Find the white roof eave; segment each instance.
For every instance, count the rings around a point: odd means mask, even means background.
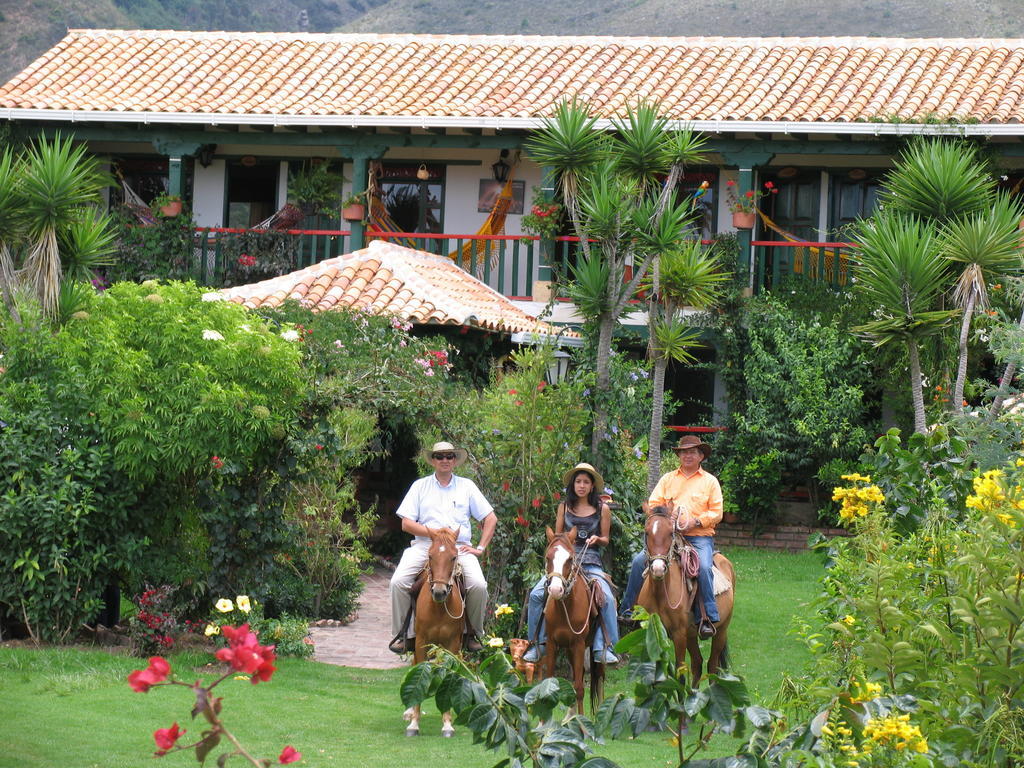
[[[149,125],[164,124],[187,124],[217,126],[252,125],[290,127],[310,126],[352,128],[370,127],[461,128],[504,130],[535,130],[544,126],[546,118],[530,117],[474,117],[355,115],[238,114],[189,112],[156,112],[1,108],[0,118],[8,121],[25,120],[55,121],[71,123],[129,123]],[[1024,136],[1024,123],[930,123],[766,121],[720,120],[699,120],[695,121],[674,121],[669,125],[712,134],[733,133],[775,133],[800,135],[835,134],[878,136],[925,135],[1002,136]],[[608,119],[598,119],[595,126],[601,129],[612,129],[616,123]]]

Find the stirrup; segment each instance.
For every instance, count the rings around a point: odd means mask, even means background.
[[[711,620],[705,618],[700,621],[698,628],[698,636],[703,639],[712,637],[717,633],[717,629]]]
[[[390,651],[399,655],[415,651],[415,638],[406,638],[402,632],[389,643],[388,648]]]

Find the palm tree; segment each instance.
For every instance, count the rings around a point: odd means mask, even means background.
[[[953,292],[953,299],[962,311],[957,372],[952,398],[952,407],[958,411],[962,410],[963,394],[967,371],[969,330],[974,310],[988,307],[987,285],[994,277],[1018,273],[1022,270],[1019,223],[1024,217],[1024,208],[1018,200],[1003,193],[996,195],[987,209],[952,221],[945,226],[939,235],[939,250],[944,257],[963,266]]]
[[[526,144],[528,155],[539,164],[552,168],[584,256],[574,273],[592,278],[572,289],[583,302],[576,305],[597,325],[595,403],[591,451],[596,457],[606,429],[611,347],[615,326],[660,251],[650,243],[661,242],[661,248],[684,237],[688,216],[677,216],[671,202],[682,165],[698,156],[701,140],[689,131],[670,131],[655,106],[643,104],[628,110],[625,119],[615,122],[612,136],[598,132],[586,106],[574,100],[561,103],[552,118]],[[626,281],[626,266],[632,261],[632,276]],[[669,221],[675,230],[662,222],[670,209]],[[605,282],[600,285],[596,278],[604,274]],[[591,308],[595,314],[587,315],[585,308]],[[658,180],[667,175],[663,185]]]
[[[21,236],[21,222],[17,203],[18,189],[15,155],[10,148],[5,148],[0,155],[0,296],[15,322],[20,324],[20,319],[15,300],[16,280],[14,258],[12,252]]]
[[[711,306],[720,296],[722,284],[731,276],[722,271],[716,255],[712,251],[704,249],[697,239],[683,241],[675,248],[662,252],[660,260],[660,292],[657,297],[660,311],[651,328],[650,351],[654,364],[652,379],[652,415],[649,436],[648,471],[648,493],[654,488],[660,475],[661,461],[661,444],[664,416],[664,380],[668,362],[694,362],[690,349],[699,346],[699,330],[686,323],[681,316],[682,308],[688,306],[701,309]]]
[[[958,310],[934,310],[948,280],[946,261],[939,256],[937,244],[932,228],[916,216],[902,214],[886,207],[856,227],[854,240],[859,244],[853,269],[858,288],[876,307],[875,320],[854,328],[878,346],[894,342],[904,342],[910,365],[910,380],[915,432],[926,432],[919,347],[922,338],[940,331],[949,324]]]
[[[100,193],[109,181],[95,159],[87,155],[84,145],[74,146],[71,139],[62,139],[59,135],[51,142],[41,141],[27,150],[19,170],[18,197],[19,211],[28,241],[28,248],[19,279],[33,290],[46,315],[56,315],[62,275],[62,265],[59,232],[91,217],[90,205],[101,202]]]

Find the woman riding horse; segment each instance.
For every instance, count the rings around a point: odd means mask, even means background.
[[[564,475],[565,500],[559,504],[556,517],[555,534],[560,534],[572,528],[576,530],[574,545],[576,555],[581,561],[583,572],[596,581],[604,595],[604,603],[600,608],[600,618],[593,645],[595,660],[605,665],[619,662],[612,649],[619,638],[615,600],[597,548],[608,546],[610,539],[611,515],[609,507],[599,498],[604,486],[603,476],[588,463],[580,463]],[[541,578],[531,591],[528,603],[528,633],[532,646],[522,658],[527,662],[539,662],[546,639],[545,626],[540,626],[546,598],[546,578]]]

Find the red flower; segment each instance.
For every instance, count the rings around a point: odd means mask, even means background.
[[[320,444],[316,444],[315,448],[317,449],[315,450],[322,451],[324,447],[324,446]]]
[[[509,389],[511,390],[508,390],[508,394],[512,395],[516,395],[517,394],[517,390],[513,389]]]
[[[745,194],[746,197],[750,198],[754,197],[754,193],[755,194],[753,190],[748,190]]]
[[[521,406],[523,405],[523,401],[517,400],[516,400],[514,404],[517,406]]]
[[[129,674],[128,681],[131,688],[137,692],[148,692],[149,688],[164,681],[170,672],[170,664],[160,656],[155,656],[150,658],[148,667],[144,670],[136,670]]]
[[[772,181],[766,181],[763,186],[767,189],[773,189],[775,185]]]
[[[222,627],[222,634],[229,643],[229,647],[218,650],[215,655],[218,659],[231,665],[234,669],[252,676],[251,680],[253,684],[263,681],[269,681],[276,668],[272,663],[277,659],[273,646],[262,646],[258,644],[256,634],[250,631],[248,622],[237,628],[226,626]]]
[[[215,455],[211,457],[211,463],[214,469],[221,469],[224,465],[224,461]]]
[[[543,391],[543,389],[547,386],[546,382],[542,381],[538,383],[537,388],[536,386],[537,391]]]
[[[529,527],[529,521],[525,519],[520,512],[515,519],[516,524],[520,525],[521,527],[525,528]]]
[[[531,505],[535,508],[540,508],[542,504],[542,497],[536,497],[532,500]]]
[[[558,501],[561,499],[561,495],[558,491],[553,494],[553,500]]]
[[[553,431],[554,428],[553,425],[545,425],[544,429],[548,431]]]
[[[502,484],[502,490],[506,492],[510,490],[510,483],[507,481]]]
[[[736,182],[734,180],[730,179],[726,181],[726,186],[731,187],[735,186]]]
[[[279,764],[288,764],[299,761],[302,756],[300,752],[296,751],[292,746],[288,745],[282,751],[278,759]]]
[[[177,722],[174,722],[170,728],[159,729],[154,732],[153,736],[158,749],[156,756],[162,756],[175,746],[175,742],[187,731],[184,729],[179,729]]]

